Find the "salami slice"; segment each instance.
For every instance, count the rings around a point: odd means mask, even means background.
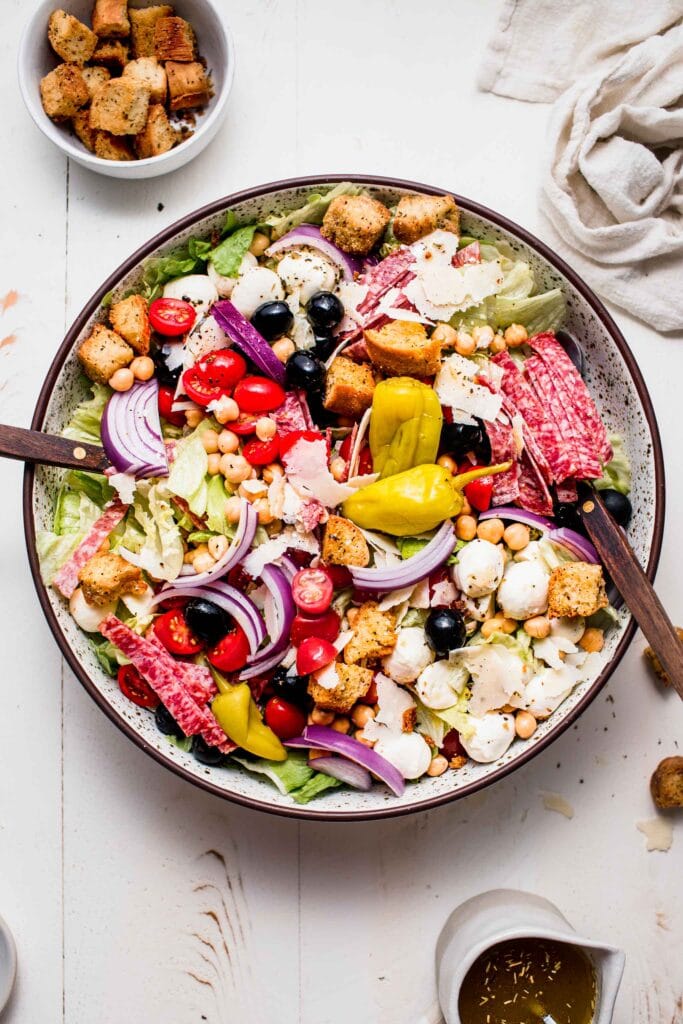
[[[576,482],[569,480],[558,484],[556,487],[555,491],[558,501],[564,503],[575,503],[578,499],[578,492]]]
[[[516,459],[512,427],[507,417],[500,416],[496,421],[484,421],[485,428],[491,445],[491,460],[493,464],[511,461],[513,465],[506,471],[493,476],[492,505],[505,505],[516,501],[519,493],[518,479],[519,469]]]
[[[522,454],[519,465],[518,492],[518,504],[522,507],[531,512],[542,515],[553,515],[553,503],[552,498],[542,474],[526,447]]]
[[[477,264],[481,263],[481,258],[480,245],[479,241],[475,241],[461,249],[454,255],[451,262],[455,268],[470,264]]]
[[[532,385],[544,407],[547,418],[554,420],[562,438],[562,454],[566,461],[566,468],[564,473],[557,472],[557,479],[561,480],[569,477],[582,479],[600,476],[602,471],[600,461],[594,450],[591,437],[587,434],[585,426],[575,411],[570,397],[555,378],[540,356],[531,356],[524,364],[525,376]]]
[[[283,437],[290,433],[309,429],[309,424],[300,400],[298,394],[294,392],[288,392],[282,405],[271,414],[276,423],[278,434]]]
[[[403,247],[393,252],[378,264],[371,268],[359,279],[359,283],[367,288],[367,294],[357,308],[358,313],[364,316],[374,309],[383,295],[393,288],[405,285],[415,276],[410,268],[415,263],[415,256],[409,248]]]
[[[209,670],[203,666],[174,659],[158,638],[151,626],[146,633],[145,639],[157,649],[159,658],[171,664],[187,690],[200,706],[204,706],[217,692],[217,688]]]
[[[97,552],[103,543],[125,515],[129,507],[116,500],[106,507],[102,515],[93,525],[87,535],[70,558],[54,577],[53,585],[65,598],[70,599],[79,584],[79,573],[85,565]]]

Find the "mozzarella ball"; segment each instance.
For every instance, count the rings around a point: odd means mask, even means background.
[[[432,757],[430,747],[418,732],[400,733],[386,731],[385,735],[378,739],[374,748],[375,752],[387,760],[402,774],[405,779],[417,779],[425,773],[430,765]]]
[[[461,735],[460,740],[467,754],[475,761],[479,763],[490,763],[500,758],[507,750],[515,738],[515,720],[513,714],[501,713],[495,711],[486,713],[482,718],[470,717],[469,721],[476,731],[467,739]]]
[[[337,275],[336,269],[328,260],[318,253],[308,249],[301,249],[286,253],[278,265],[278,273],[289,293],[297,293],[301,304],[306,305],[312,296],[317,292],[323,290],[328,291],[333,289],[336,283]]]
[[[546,611],[548,604],[548,574],[540,564],[533,562],[511,562],[507,567],[497,592],[497,600],[506,617],[518,620],[522,620],[539,615]]]
[[[215,286],[220,297],[225,298],[230,298],[238,278],[245,274],[252,268],[257,266],[257,258],[248,251],[243,258],[240,265],[237,278],[233,278],[221,275],[215,268],[212,262],[208,262],[207,267],[208,275],[212,282]]]
[[[482,597],[493,592],[498,586],[503,576],[505,565],[505,558],[502,546],[493,544],[486,540],[476,538],[458,553],[458,563],[454,568],[453,575],[456,583],[464,593],[470,597]]]
[[[265,302],[281,300],[284,296],[284,290],[281,282],[277,274],[265,267],[255,266],[239,278],[232,291],[231,300],[233,304],[245,318],[250,319],[258,307]]]
[[[404,684],[414,682],[425,667],[434,660],[434,654],[427,642],[425,631],[420,627],[407,627],[399,630],[397,641],[390,655],[382,659],[382,665],[386,674],[396,682]]]
[[[460,692],[467,683],[468,673],[464,667],[451,664],[448,660],[440,660],[428,665],[420,674],[415,685],[415,689],[423,704],[430,708],[438,710],[447,708],[455,704]]]
[[[116,607],[116,602],[102,606],[95,606],[87,603],[80,587],[73,592],[69,602],[69,609],[72,616],[81,629],[90,633],[98,631],[100,624],[107,615],[115,613]]]
[[[181,299],[190,303],[195,309],[198,319],[207,314],[213,305],[218,299],[218,292],[215,286],[208,276],[196,274],[170,280],[163,288],[163,297]]]

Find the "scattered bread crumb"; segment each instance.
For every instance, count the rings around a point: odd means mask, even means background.
[[[662,817],[653,818],[636,822],[636,827],[646,838],[646,851],[668,852],[672,845],[673,841],[673,827],[672,822]]]
[[[541,791],[541,795],[544,808],[562,815],[568,819],[574,818],[574,808],[561,794],[550,791]]]

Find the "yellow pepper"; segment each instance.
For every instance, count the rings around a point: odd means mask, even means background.
[[[393,377],[380,382],[375,388],[370,422],[369,439],[374,471],[384,478],[422,464],[435,462],[439,444],[443,415],[438,397],[432,388],[411,377]]]
[[[499,465],[479,468],[454,476],[444,467],[434,464],[417,466],[387,478],[379,480],[360,489],[343,503],[343,514],[362,528],[383,532],[397,536],[413,536],[434,529],[447,519],[459,514],[463,506],[462,489],[475,479],[505,471],[512,465],[508,462]]]
[[[228,737],[241,748],[257,756],[270,760],[285,761],[288,753],[277,736],[264,722],[247,683],[231,684],[210,665],[211,672],[220,693],[213,699],[211,706],[212,713]]]

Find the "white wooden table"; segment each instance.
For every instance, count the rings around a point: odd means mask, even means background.
[[[433,949],[440,925],[457,902],[492,886],[526,887],[554,900],[578,928],[625,948],[628,962],[617,1014],[618,1024],[683,1022],[683,828],[678,820],[670,853],[648,853],[634,822],[653,815],[647,784],[652,768],[683,739],[683,706],[654,687],[643,666],[640,635],[602,696],[550,750],[486,793],[439,810],[389,822],[329,826],[270,817],[213,799],[164,771],[113,728],[64,666],[35,599],[21,532],[21,466],[0,466],[1,709],[0,732],[0,911],[16,933],[20,964],[18,986],[6,1019],[11,1024],[195,1024],[273,1024],[409,1024],[434,1018]],[[3,422],[28,425],[43,375],[67,326],[98,283],[147,237],[195,207],[238,188],[295,174],[331,171],[384,173],[435,183],[475,198],[541,233],[535,197],[548,108],[477,94],[473,78],[498,5],[480,0],[424,0],[418,5],[387,0],[274,0],[222,1],[236,37],[239,67],[228,120],[220,136],[198,160],[170,177],[137,184],[100,178],[66,162],[32,126],[19,98],[14,69],[17,40],[31,3],[4,0],[0,63],[4,117],[0,260],[0,292],[7,307],[0,316],[0,413]],[[663,337],[616,312],[649,384],[662,431],[668,470],[668,523],[657,585],[674,618],[683,621],[681,590],[681,340]],[[576,810],[572,821],[544,809],[540,790],[559,791]]]

